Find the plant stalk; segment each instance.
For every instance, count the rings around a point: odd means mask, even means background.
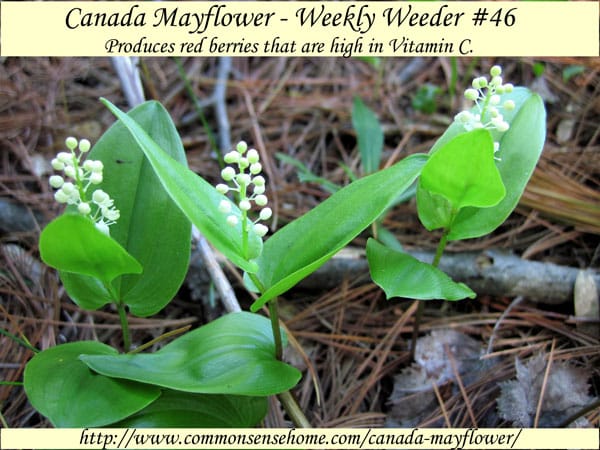
[[[131,347],[131,340],[130,331],[128,323],[126,309],[124,303],[117,303],[117,308],[120,320],[122,331],[123,340],[123,344],[125,352],[129,352]]]
[[[157,343],[174,336],[178,335],[187,331],[191,328],[191,325],[186,325],[186,326],[167,332],[145,343],[134,349],[127,352],[129,354],[134,354],[139,353]]]
[[[416,343],[418,336],[419,332],[420,324],[424,310],[424,301],[419,301],[418,307],[415,316],[415,321],[413,329],[411,346],[410,355],[413,360],[416,348]],[[443,234],[439,241],[433,261],[432,266],[437,268],[441,259],[444,250],[447,244],[447,237],[450,229],[446,229]]]
[[[275,346],[275,356],[277,360],[281,360],[283,355],[281,331],[279,324],[278,301],[279,299],[275,298],[268,302],[269,313],[274,340]]]
[[[299,428],[311,428],[311,425],[301,409],[291,391],[285,391],[277,396],[284,409],[292,420],[295,426]],[[283,348],[281,330],[279,323],[278,298],[276,297],[268,302],[269,313],[275,345],[275,358],[281,362],[283,354]],[[264,286],[255,274],[249,274],[250,278],[259,292],[263,293],[265,290]]]
[[[286,391],[277,395],[279,400],[290,417],[294,424],[298,428],[312,428],[310,423],[299,406],[296,399],[290,391]]]

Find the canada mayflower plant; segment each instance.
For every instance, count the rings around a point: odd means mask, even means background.
[[[67,151],[59,153],[51,165],[62,174],[50,177],[56,200],[67,205],[67,211],[43,228],[38,246],[43,262],[57,271],[67,294],[83,310],[91,311],[108,306],[117,310],[123,339],[115,347],[93,340],[63,343],[35,353],[24,371],[24,388],[30,403],[56,427],[74,428],[99,427],[177,427],[181,428],[218,427],[247,428],[262,424],[275,394],[297,428],[311,425],[290,392],[301,380],[302,372],[282,360],[283,348],[290,339],[279,321],[278,299],[364,232],[383,222],[381,217],[416,185],[417,216],[428,230],[439,230],[439,243],[433,263],[428,265],[382,240],[383,232],[367,240],[366,253],[371,279],[384,290],[387,298],[398,297],[423,300],[458,300],[477,296],[469,287],[450,278],[437,267],[447,242],[484,236],[501,225],[517,205],[545,145],[546,115],[541,97],[526,88],[503,83],[500,67],[494,66],[487,77],[476,78],[464,95],[476,105],[459,115],[427,153],[415,153],[382,169],[383,132],[380,126],[356,127],[359,142],[379,141],[381,146],[362,160],[370,159],[368,174],[340,188],[315,207],[270,233],[266,223],[271,217],[259,153],[242,142],[224,156],[223,182],[215,186],[187,166],[184,146],[168,111],[159,103],[151,100],[126,113],[104,98],[100,101],[118,118],[91,150],[89,140],[66,139]],[[131,339],[129,316],[146,318],[163,310],[178,294],[190,264],[192,225],[228,260],[243,273],[244,286],[256,295],[249,312],[233,312],[191,331],[173,330],[143,343]],[[502,146],[502,161],[495,161],[496,142]],[[112,165],[125,154],[129,164]],[[373,139],[373,127],[382,132],[380,138]],[[106,233],[112,223],[111,237],[97,231],[94,225]],[[375,114],[362,114],[361,119],[375,119]],[[115,196],[121,211],[105,191]],[[112,168],[104,180],[103,167]],[[268,318],[259,313],[267,306]],[[155,350],[157,342],[169,341]]]
[[[268,199],[265,194],[265,178],[261,175],[262,167],[257,149],[248,149],[246,142],[241,141],[236,145],[236,149],[225,154],[224,161],[230,165],[221,170],[221,177],[227,184],[221,183],[216,186],[217,191],[224,195],[232,191],[237,193],[237,204],[241,212],[242,230],[245,235],[251,230],[260,237],[264,237],[268,231],[268,226],[258,222],[270,220],[272,213],[271,208],[267,207]],[[219,205],[219,210],[227,216],[226,221],[231,226],[236,226],[239,220],[237,216],[232,214],[232,203],[228,198],[224,198]],[[253,221],[248,217],[248,213],[253,207],[252,203],[261,208],[257,218]]]
[[[503,83],[502,75],[502,69],[499,65],[495,65],[490,70],[491,79],[489,80],[484,76],[474,78],[472,82],[472,87],[465,90],[464,95],[465,99],[475,102],[478,113],[473,113],[468,110],[462,111],[455,116],[455,121],[461,123],[466,130],[469,131],[479,128],[483,128],[491,130],[496,130],[501,133],[506,132],[510,126],[508,122],[504,120],[501,110],[508,111],[514,110],[516,103],[512,100],[506,100],[501,104],[501,95],[505,93],[511,93],[514,86],[510,83]],[[494,141],[494,153],[499,152],[499,143]]]
[[[103,179],[103,161],[87,159],[82,163],[82,156],[90,151],[91,145],[87,139],[78,140],[73,137],[69,137],[64,141],[69,152],[59,152],[51,162],[52,167],[58,171],[62,171],[65,176],[55,175],[50,177],[49,184],[57,190],[54,195],[55,200],[60,203],[75,206],[81,215],[90,217],[95,223],[97,229],[109,236],[109,226],[117,222],[121,213],[114,207],[114,202],[107,193],[100,189],[95,189],[89,194],[90,187],[102,183]]]

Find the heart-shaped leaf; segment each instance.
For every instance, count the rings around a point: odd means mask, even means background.
[[[75,428],[104,426],[118,421],[146,407],[159,397],[160,389],[154,386],[142,384],[130,381],[111,378],[92,372],[79,358],[81,354],[98,355],[116,355],[117,351],[111,347],[95,341],[82,341],[52,347],[35,355],[26,366],[24,373],[24,388],[30,402],[38,411],[49,419],[55,427]]]
[[[505,120],[509,121],[510,127],[508,131],[503,134],[500,140],[500,150],[498,154],[500,160],[496,163],[506,190],[506,196],[496,205],[490,208],[484,208],[480,209],[468,207],[461,210],[454,220],[448,239],[455,240],[471,238],[488,234],[504,222],[517,205],[539,159],[544,146],[546,129],[546,113],[542,99],[539,95],[531,93],[523,88],[519,88],[514,93],[502,95],[502,100],[511,99],[522,102],[518,105],[518,110],[504,115]]]
[[[458,211],[466,206],[483,207],[495,206],[507,194],[494,159],[494,147],[491,134],[488,130],[477,129],[459,135],[452,139],[432,154],[429,160],[423,169],[419,181],[419,187],[449,200],[453,210]],[[428,204],[420,204],[418,209],[427,208]]]
[[[80,357],[92,369],[107,376],[132,380],[186,392],[212,394],[229,394],[259,396],[272,395],[289,389],[297,383],[301,375],[299,371],[275,358],[275,350],[270,321],[264,317],[246,312],[228,314],[181,337],[152,354],[88,355]]]
[[[142,273],[142,267],[139,262],[114,240],[97,229],[94,224],[89,218],[76,214],[64,214],[51,222],[45,227],[40,236],[39,247],[42,260],[48,265],[61,271],[93,277],[99,280],[105,289],[118,276],[130,273]]]
[[[61,279],[70,297],[80,306],[87,309],[96,309],[109,302],[127,304],[132,313],[139,316],[148,316],[160,310],[171,300],[183,281],[188,267],[191,242],[191,225],[163,188],[136,142],[123,124],[117,122],[102,135],[87,158],[103,162],[103,182],[99,185],[92,185],[93,189],[101,188],[111,196],[120,212],[120,218],[110,229],[111,237],[140,262],[145,270],[121,274],[112,281],[109,293],[106,285],[90,274],[61,271]],[[177,132],[168,114],[158,102],[147,102],[132,110],[127,116],[134,119],[155,139],[168,149],[170,156],[185,164],[184,150]]]
[[[546,112],[541,97],[522,87],[517,87],[510,93],[501,94],[500,104],[512,99],[516,107],[511,111],[503,110],[503,119],[511,125],[504,134],[492,129],[493,140],[500,143],[500,151],[496,154],[500,159],[496,164],[506,191],[504,198],[497,205],[487,208],[465,207],[454,216],[448,236],[448,240],[455,240],[479,237],[491,232],[504,222],[516,206],[537,163],[544,145],[546,128]],[[434,199],[440,216],[436,217],[434,213],[426,215],[420,209],[419,216],[427,229],[443,228],[448,224],[444,218],[450,205],[443,205],[444,199],[438,196]],[[463,125],[455,121],[436,142],[430,152],[431,156],[456,137],[466,132]],[[430,196],[420,188],[417,192],[417,198]],[[423,204],[431,203],[431,197],[418,202]],[[472,108],[473,113],[479,112]]]
[[[445,273],[429,264],[424,263],[408,254],[392,250],[370,238],[367,243],[367,255],[371,276],[374,282],[384,290],[388,299],[392,297],[401,297],[425,300],[437,299],[450,300],[458,300],[466,298],[475,298],[476,294],[465,284],[455,282]]]
[[[268,407],[268,398],[244,396],[212,394],[194,394],[169,390],[164,390],[159,398],[147,407],[122,421],[112,425],[111,428],[248,428],[256,426],[266,415]]]

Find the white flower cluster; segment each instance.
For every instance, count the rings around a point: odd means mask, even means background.
[[[455,116],[455,121],[459,122],[468,131],[479,128],[494,129],[501,133],[509,130],[509,123],[505,121],[503,116],[500,110],[509,111],[515,109],[515,104],[513,100],[506,100],[501,104],[501,95],[505,93],[511,93],[514,86],[510,83],[504,83],[501,75],[502,69],[499,65],[495,65],[490,70],[491,79],[489,80],[484,76],[474,78],[472,82],[472,88],[465,89],[464,97],[469,100],[474,101],[478,112],[474,113],[468,110],[462,111]],[[497,153],[499,149],[499,143],[494,141],[494,153]]]
[[[231,191],[237,192],[239,199],[238,206],[242,213],[242,217],[247,233],[251,224],[253,232],[260,237],[265,236],[268,231],[268,227],[258,221],[265,221],[271,218],[272,214],[271,208],[267,207],[268,199],[265,194],[265,180],[261,174],[262,168],[258,152],[254,149],[248,149],[246,142],[242,141],[237,144],[236,149],[224,155],[224,161],[228,164],[236,164],[237,170],[231,166],[225,167],[221,172],[222,179],[229,184],[220,183],[216,187],[217,191],[224,195]],[[238,216],[231,214],[232,202],[228,199],[223,199],[219,205],[219,210],[228,216],[226,220],[229,225],[234,226],[238,225]],[[261,208],[257,219],[247,225],[247,213],[252,207],[252,201]],[[252,193],[247,192],[252,188]]]
[[[54,175],[50,177],[49,184],[57,190],[54,195],[57,202],[70,205],[76,205],[79,213],[90,217],[95,223],[97,228],[105,234],[109,234],[109,226],[115,223],[120,218],[120,212],[114,206],[114,202],[107,193],[100,189],[94,190],[89,200],[87,196],[87,192],[90,186],[100,184],[103,180],[103,165],[101,161],[87,159],[81,164],[81,157],[91,149],[91,143],[86,139],[78,140],[73,137],[68,137],[64,143],[70,152],[59,152],[51,162],[53,168],[64,173],[65,177],[69,178],[73,181],[66,181],[61,175]],[[75,153],[77,148],[80,154]]]

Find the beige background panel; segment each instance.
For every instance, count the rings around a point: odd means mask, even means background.
[[[592,429],[308,429],[302,430],[292,429],[84,429],[1,429],[2,448],[10,449],[23,448],[49,449],[56,448],[88,449],[93,448],[116,448],[120,442],[122,448],[128,448],[124,445],[129,441],[129,448],[147,449],[166,448],[164,444],[142,444],[137,437],[144,436],[149,440],[152,435],[155,439],[167,436],[172,440],[180,440],[179,444],[167,446],[173,449],[229,448],[216,442],[238,442],[230,448],[290,448],[325,448],[416,449],[445,449],[450,448],[479,449],[563,449],[567,448],[596,449],[598,444],[598,430]],[[245,445],[241,442],[255,441],[262,436],[272,440],[273,446],[262,442],[257,445]],[[311,446],[306,442],[322,442]],[[489,444],[495,439],[496,444]],[[498,442],[503,437],[503,443]],[[208,444],[212,438],[213,444]],[[90,441],[93,435],[94,442]]]
[[[598,2],[281,2],[129,2],[1,2],[1,54],[6,56],[108,56],[132,54],[152,56],[196,55],[313,56],[409,56],[424,55],[486,56],[599,56]]]

